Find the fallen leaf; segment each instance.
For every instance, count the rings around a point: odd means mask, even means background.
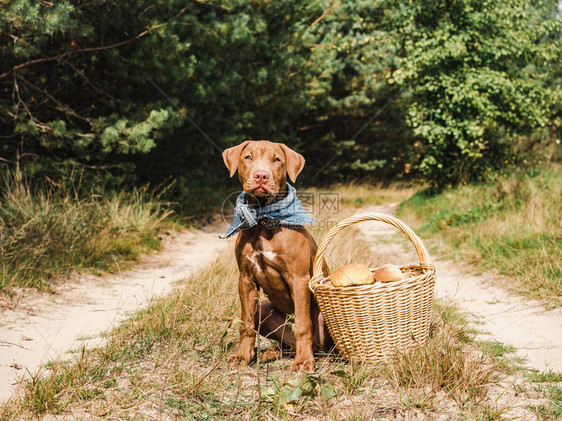
[[[297,400],[302,396],[302,390],[299,388],[293,388],[287,385],[285,385],[280,389],[279,394],[279,404],[283,405],[284,404],[296,401]]]

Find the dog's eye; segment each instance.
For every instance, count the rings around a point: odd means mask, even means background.
[[[273,159],[273,162],[281,162],[280,158],[277,157]]]
[[[253,159],[251,157],[251,156],[252,155],[247,155],[243,158],[247,160]]]

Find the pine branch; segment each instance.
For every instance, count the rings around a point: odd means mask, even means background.
[[[138,40],[146,35],[151,31],[145,30],[133,38],[126,40],[113,44],[107,46],[84,48],[72,51],[67,52],[56,56],[46,57],[29,61],[15,66],[11,69],[4,73],[0,75],[0,80],[6,77],[13,72],[29,66],[35,64],[53,61],[62,59],[69,56],[81,53],[88,52],[95,52],[107,50],[119,47],[133,42]]]
[[[90,126],[93,130],[92,118],[82,116],[75,112],[73,109],[59,101],[45,90],[35,85],[24,78],[20,76],[18,77],[27,85],[46,96],[49,99],[57,106],[54,108],[60,111],[67,115],[69,115],[81,120],[86,121]]]
[[[6,72],[0,75],[0,80],[6,77],[11,73],[25,67],[35,64],[58,60],[77,54],[88,52],[96,52],[103,51],[119,47],[137,41],[147,35],[151,32],[159,29],[172,23],[188,9],[191,6],[189,5],[180,10],[171,20],[144,31],[132,38],[109,45],[105,46],[84,48],[71,51],[55,56],[40,58],[16,65]]]

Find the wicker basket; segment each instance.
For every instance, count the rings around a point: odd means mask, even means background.
[[[320,245],[314,262],[313,275],[310,281],[310,288],[315,296],[328,328],[341,355],[348,359],[356,358],[371,361],[381,360],[397,349],[403,350],[425,343],[428,337],[433,306],[434,288],[436,273],[435,266],[431,264],[429,256],[419,237],[407,226],[398,219],[388,215],[377,213],[363,213],[343,220],[330,230]],[[340,287],[336,288],[332,285],[330,276],[324,277],[322,271],[325,251],[338,232],[351,225],[368,220],[381,221],[396,227],[406,235],[415,247],[419,258],[419,265],[401,267],[402,272],[410,272],[412,276],[399,281],[386,283],[376,282],[370,285]]]

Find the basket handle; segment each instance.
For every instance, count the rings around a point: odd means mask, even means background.
[[[408,237],[416,249],[420,263],[420,267],[425,268],[435,268],[432,264],[428,253],[420,239],[408,226],[398,219],[389,215],[378,213],[370,212],[352,216],[341,221],[328,232],[318,248],[313,267],[313,275],[311,280],[318,278],[323,274],[322,269],[325,251],[338,232],[351,225],[361,222],[371,220],[385,222],[397,228]]]

